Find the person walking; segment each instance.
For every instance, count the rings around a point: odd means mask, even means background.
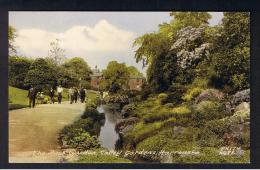
[[[58,98],[58,103],[61,104],[62,98],[63,89],[60,84],[57,88]]]
[[[55,93],[53,89],[54,88],[51,88],[49,94],[51,102],[51,104],[54,104],[54,97]]]
[[[80,95],[81,103],[85,102],[86,93],[85,92],[84,88],[81,88],[80,91]]]
[[[35,103],[37,92],[35,87],[31,86],[31,88],[29,89],[27,97],[29,98],[29,105],[30,109],[32,106],[34,108],[35,107]]]
[[[77,103],[78,95],[78,90],[75,86],[74,89],[74,99],[75,103]]]
[[[71,87],[70,86],[69,92],[69,96],[70,104],[72,104],[74,100],[74,89]]]

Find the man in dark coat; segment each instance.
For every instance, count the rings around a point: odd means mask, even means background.
[[[53,89],[54,88],[51,88],[49,94],[51,100],[51,104],[54,104],[54,97],[55,93]]]
[[[35,102],[37,93],[36,88],[31,86],[31,87],[28,92],[28,96],[27,96],[29,99],[29,105],[30,109],[32,106],[34,109],[35,105]]]
[[[84,89],[82,87],[80,90],[80,96],[81,102],[82,104],[85,100],[86,94]]]
[[[77,103],[78,95],[78,90],[75,86],[74,91],[74,98],[73,96],[75,103]]]

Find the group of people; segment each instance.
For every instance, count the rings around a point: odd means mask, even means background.
[[[69,96],[70,104],[74,103],[78,103],[77,102],[79,98],[81,103],[85,102],[86,96],[86,92],[84,88],[80,88],[80,90],[79,90],[75,87],[71,87],[69,90]]]
[[[69,90],[69,98],[71,105],[74,101],[76,104],[79,98],[81,102],[81,103],[85,102],[86,96],[86,92],[84,88],[80,88],[80,90],[79,90],[75,87],[71,87]],[[37,88],[32,86],[31,86],[29,90],[28,89],[28,93],[27,97],[29,98],[29,106],[30,108],[35,107],[36,100],[38,92]],[[63,88],[60,84],[57,88],[57,96],[58,102],[60,105],[62,101],[63,89]],[[54,101],[55,95],[55,91],[52,87],[49,91],[50,103],[53,104],[54,104],[55,100]]]

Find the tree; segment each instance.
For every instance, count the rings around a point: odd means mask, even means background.
[[[16,50],[17,47],[15,46],[14,41],[15,43],[15,39],[17,36],[17,32],[15,28],[11,26],[9,26],[8,29],[8,40],[9,44],[8,42],[9,50],[9,55],[15,55],[17,51]]]
[[[208,21],[211,17],[210,13],[204,12],[173,12],[169,14],[174,17],[173,18],[173,19],[169,24],[165,23],[159,25],[159,29],[157,32],[146,34],[136,39],[133,44],[134,47],[138,46],[138,50],[137,48],[135,55],[136,61],[137,62],[143,61],[143,65],[145,66],[151,64],[153,59],[154,58],[159,56],[163,53],[165,53],[170,50],[178,31],[186,27],[190,26],[194,28],[197,28],[203,25],[208,25]]]
[[[8,76],[9,84],[9,85],[20,88],[26,88],[25,84],[24,86],[24,81],[27,74],[29,70],[31,63],[32,65],[32,60],[28,59],[29,58],[22,57],[10,56],[8,62],[8,72],[9,78]]]
[[[63,64],[62,67],[64,67],[66,69],[67,75],[70,75],[71,79],[77,80],[84,86],[86,86],[90,80],[90,75],[92,72],[90,68],[85,60],[79,57],[74,57]]]
[[[130,76],[137,77],[143,77],[143,74],[140,72],[139,72],[137,68],[133,66],[130,66],[127,68],[130,75]]]
[[[135,54],[136,62],[143,61],[144,66],[148,65],[147,74],[147,80],[155,92],[166,91],[174,82],[183,83],[187,83],[191,82],[194,76],[194,70],[198,63],[201,62],[208,53],[209,44],[205,41],[204,34],[206,28],[207,30],[208,21],[211,17],[209,13],[205,12],[173,12],[169,15],[173,16],[173,20],[169,23],[160,24],[157,32],[146,34],[136,39],[133,45],[138,47]]]
[[[225,88],[228,92],[232,93],[243,89],[249,88],[250,58],[250,20],[249,13],[245,12],[225,12],[221,27],[219,29],[219,35],[213,45],[214,49],[212,51],[212,64],[216,73],[212,77],[212,84],[219,88]]]
[[[51,49],[50,48],[48,56],[52,61],[53,59],[53,61],[56,65],[60,65],[64,62],[65,58],[65,50],[60,47],[60,39],[56,39],[56,40],[50,43]]]
[[[103,75],[104,79],[103,81],[105,88],[109,90],[114,89],[113,91],[115,92],[126,87],[130,76],[127,66],[126,67],[125,63],[119,63],[116,61],[110,61],[106,69],[104,70],[103,71]]]
[[[202,25],[208,25],[209,23],[209,19],[211,19],[211,15],[207,12],[172,12],[171,11],[170,16],[173,16],[174,19],[171,22],[171,23],[175,29],[175,30],[179,30],[188,26],[193,26],[191,27],[197,28],[201,26]]]
[[[43,58],[39,58],[35,60],[31,65],[24,81],[27,86],[33,85],[34,86],[42,86],[40,87],[49,86],[53,86],[58,83],[57,82],[56,72],[54,70]]]

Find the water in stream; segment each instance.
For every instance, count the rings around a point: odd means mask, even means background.
[[[122,118],[121,115],[108,109],[106,105],[101,105],[97,108],[100,113],[102,113],[102,111],[105,115],[105,122],[103,126],[101,128],[100,134],[98,139],[101,143],[102,147],[106,148],[110,150],[114,150],[115,149],[115,145],[118,139],[119,139],[119,135],[118,134],[115,130],[116,121],[121,118]]]

